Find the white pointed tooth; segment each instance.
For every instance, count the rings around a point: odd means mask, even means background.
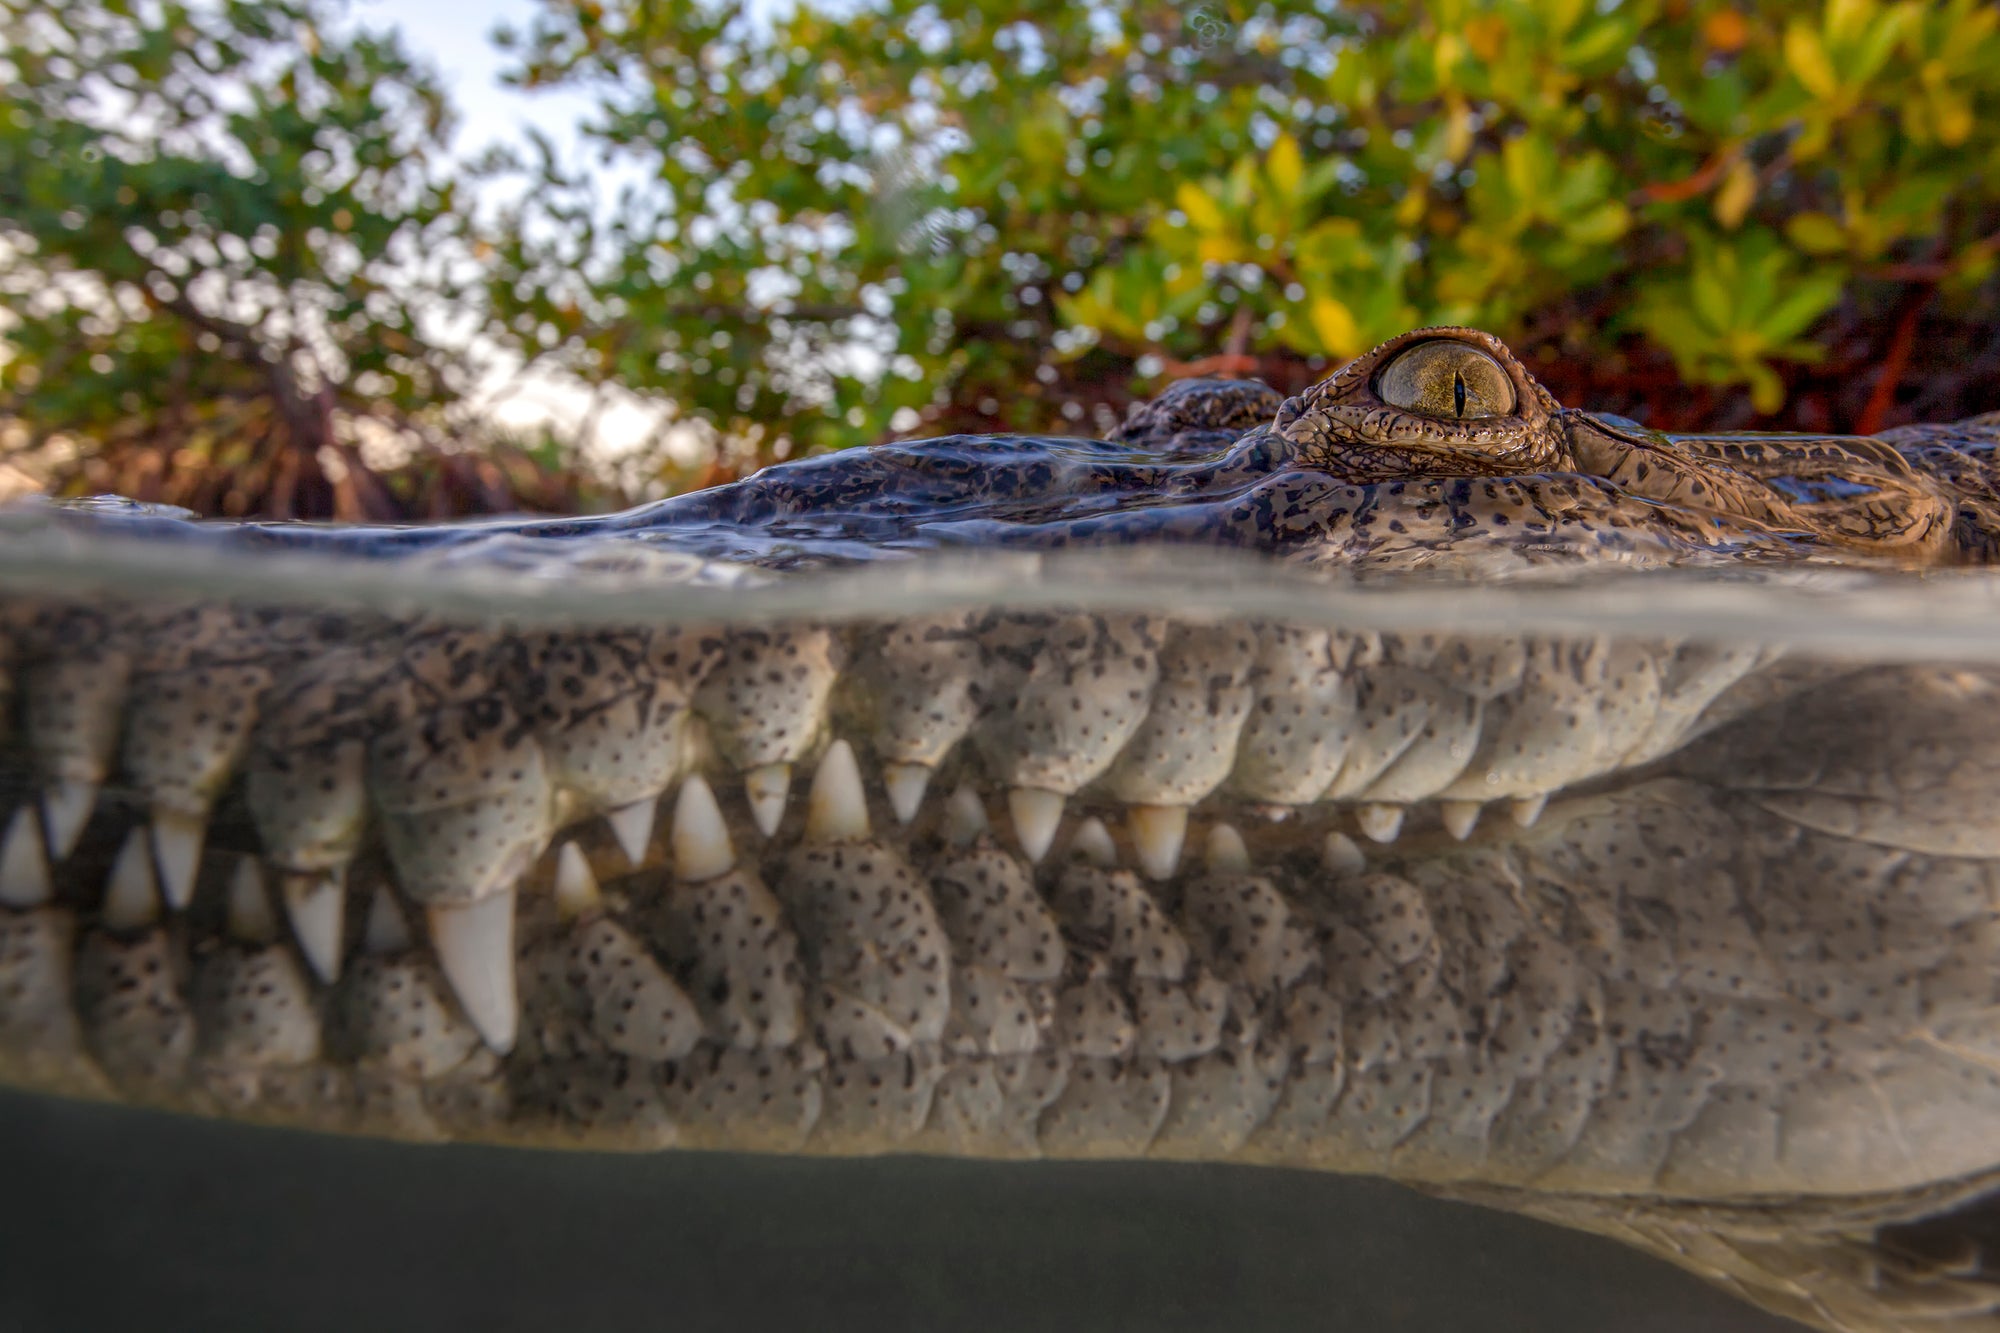
[[[1052,843],[1064,810],[1066,799],[1061,793],[1039,788],[1014,788],[1008,792],[1008,804],[1018,843],[1031,863],[1040,861]]]
[[[1128,828],[1141,869],[1150,879],[1161,880],[1170,878],[1178,867],[1187,828],[1188,812],[1185,806],[1163,806],[1135,805],[1129,811]]]
[[[1361,873],[1366,867],[1366,857],[1354,840],[1343,832],[1333,831],[1326,835],[1323,846],[1323,858],[1329,871],[1337,875],[1353,875]]]
[[[559,914],[565,919],[574,919],[587,914],[601,905],[602,897],[597,879],[581,850],[574,841],[563,843],[558,853],[554,884],[554,898]]]
[[[56,861],[66,858],[74,847],[93,811],[98,790],[97,783],[77,780],[60,780],[43,793],[42,804],[49,852]]]
[[[184,910],[192,899],[205,832],[204,821],[179,812],[157,811],[153,817],[151,828],[153,851],[162,893],[170,909],[176,911]]]
[[[629,864],[634,867],[641,865],[650,844],[658,803],[656,798],[647,798],[609,812],[606,819],[616,840],[626,855]]]
[[[431,939],[440,968],[467,1016],[487,1046],[502,1056],[511,1050],[517,1034],[519,1015],[515,977],[514,932],[514,891],[510,889],[463,904],[435,905],[427,909]]]
[[[954,846],[965,846],[990,831],[990,824],[984,803],[970,786],[960,784],[947,799],[945,810],[945,832],[947,840]]]
[[[229,934],[240,942],[259,946],[269,944],[278,936],[278,926],[261,869],[255,859],[243,857],[232,877],[226,902],[226,923]]]
[[[1248,850],[1240,833],[1231,825],[1223,823],[1211,826],[1207,835],[1204,858],[1207,869],[1214,874],[1246,874],[1252,869]]]
[[[1445,801],[1440,803],[1439,812],[1444,826],[1455,840],[1464,841],[1469,837],[1476,825],[1482,810],[1481,803],[1474,801]]]
[[[388,888],[380,888],[374,895],[364,927],[363,948],[369,953],[380,956],[394,955],[408,950],[414,942],[405,915]]]
[[[899,822],[906,825],[913,820],[920,807],[933,773],[931,766],[922,763],[911,762],[907,763],[889,763],[884,765],[884,784],[890,804]]]
[[[144,830],[135,826],[129,833],[112,866],[101,914],[103,925],[115,930],[134,931],[149,928],[159,920],[160,906],[151,853]]]
[[[772,837],[782,820],[785,811],[791,779],[791,766],[785,763],[773,763],[750,770],[744,775],[745,791],[756,826],[765,837]]]
[[[21,909],[36,907],[49,901],[53,890],[39,821],[32,806],[21,806],[14,814],[7,827],[4,846],[0,846],[0,904]]]
[[[699,774],[692,774],[683,783],[676,800],[671,829],[671,842],[675,875],[684,882],[700,882],[727,873],[736,864],[736,856],[723,815],[710,787]]]
[[[1081,859],[1091,865],[1105,869],[1115,868],[1118,863],[1118,854],[1113,836],[1101,819],[1092,816],[1081,821],[1071,839],[1069,846],[1070,855]]]
[[[866,798],[857,761],[849,742],[841,738],[832,742],[822,758],[809,789],[803,838],[809,842],[861,841],[871,836]]]
[[[293,935],[310,971],[323,983],[331,983],[339,977],[342,963],[345,897],[344,868],[311,874],[287,874],[281,881],[281,894]],[[394,916],[395,928],[402,936],[400,944],[376,952],[394,952],[408,945],[407,931],[392,903],[385,908]],[[369,926],[373,931],[374,917],[371,913]]]
[[[1365,836],[1376,843],[1388,843],[1394,841],[1400,831],[1405,816],[1405,806],[1383,803],[1364,803],[1356,808],[1357,823]]]
[[[1547,793],[1540,793],[1530,797],[1517,799],[1510,805],[1510,814],[1514,822],[1521,828],[1531,828],[1542,815],[1547,799]]]

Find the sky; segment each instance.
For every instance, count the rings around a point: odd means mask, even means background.
[[[411,50],[429,59],[439,71],[460,114],[457,149],[469,157],[494,140],[522,143],[521,128],[531,123],[563,144],[575,144],[575,128],[587,109],[587,98],[568,92],[526,93],[503,86],[499,77],[506,59],[488,40],[493,29],[504,22],[525,30],[538,7],[530,0],[358,0],[350,13],[367,27],[399,29]]]
[[[429,60],[440,73],[459,115],[455,150],[468,160],[496,142],[525,146],[524,128],[533,125],[574,161],[581,152],[577,129],[590,108],[587,96],[564,91],[527,93],[504,86],[499,76],[508,59],[489,41],[492,30],[503,22],[526,29],[538,6],[529,0],[354,0],[350,14],[361,24],[372,29],[397,28],[412,52]],[[492,400],[487,413],[499,425],[526,430],[546,422],[571,430],[591,412],[591,393],[576,382],[536,373],[518,381],[518,363],[502,358],[492,365],[483,394]],[[635,448],[663,428],[664,406],[627,394],[614,394],[595,417],[593,434],[601,453],[607,460]]]

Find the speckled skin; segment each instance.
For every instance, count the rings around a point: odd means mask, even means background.
[[[1985,668],[1845,667],[1750,649],[1621,637],[1373,633],[1277,619],[957,607],[906,618],[524,630],[415,616],[37,597],[17,590],[3,608],[9,726],[0,785],[0,1078],[30,1086],[331,1130],[558,1145],[1223,1159],[1366,1171],[1624,1236],[1822,1327],[1992,1326],[2000,1302],[1982,1246],[2000,1140],[2000,676]],[[87,511],[61,517],[80,532],[401,560],[414,578],[440,560],[555,574],[584,562],[698,573],[735,558],[779,570],[949,548],[1194,542],[1385,580],[1415,568],[1483,579],[1542,564],[1983,563],[1994,554],[1994,418],[1873,438],[1668,438],[1559,406],[1485,334],[1431,329],[1396,340],[1291,401],[1258,384],[1193,381],[1138,409],[1112,442],[947,439],[819,458],[614,518],[397,533],[199,527],[158,515]],[[1443,339],[1493,358],[1517,396],[1506,416],[1439,420],[1381,402],[1380,371],[1411,345]]]

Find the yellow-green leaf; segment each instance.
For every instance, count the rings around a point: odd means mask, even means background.
[[[1750,384],[1752,405],[1758,411],[1765,414],[1773,414],[1783,407],[1786,396],[1783,382],[1769,366],[1760,361],[1751,361],[1741,367]]]
[[[1194,229],[1201,232],[1218,233],[1226,230],[1226,222],[1219,204],[1196,183],[1183,180],[1176,189],[1176,203]]]
[[[1825,28],[1828,36],[1838,43],[1852,42],[1876,15],[1880,7],[1876,0],[1828,0],[1825,15]]]
[[[1428,203],[1428,192],[1420,182],[1409,190],[1397,204],[1393,215],[1399,226],[1406,229],[1414,227],[1423,217]]]
[[[1304,173],[1302,154],[1297,141],[1289,134],[1281,133],[1272,145],[1266,160],[1266,172],[1277,191],[1287,196],[1297,196]]]
[[[1322,347],[1330,354],[1340,356],[1353,356],[1361,350],[1358,326],[1353,315],[1344,303],[1330,296],[1317,296],[1312,299],[1308,308],[1309,321]]]
[[[1604,245],[1616,240],[1624,235],[1629,225],[1629,212],[1622,202],[1614,200],[1604,202],[1566,221],[1563,228],[1565,236],[1573,242],[1588,245]]]
[[[1807,212],[1796,215],[1786,223],[1785,229],[1788,239],[1801,250],[1811,255],[1829,255],[1845,251],[1849,245],[1845,230],[1835,218],[1823,212]]]
[[[1796,20],[1787,29],[1782,43],[1787,65],[1803,87],[1817,97],[1830,100],[1839,92],[1839,80],[1819,34],[1802,20]]]
[[[1934,127],[1937,139],[1945,147],[1959,147],[1972,133],[1975,123],[1972,107],[1966,99],[1947,89],[1938,89],[1931,97]]]
[[[1219,234],[1203,236],[1196,244],[1196,256],[1198,261],[1204,264],[1231,264],[1250,260],[1254,255],[1235,237]]]
[[[1726,230],[1734,230],[1739,227],[1755,199],[1757,191],[1757,171],[1748,160],[1739,157],[1729,168],[1713,202],[1712,211],[1717,222]]]
[[[1470,151],[1473,145],[1475,132],[1471,113],[1462,96],[1454,92],[1447,100],[1444,155],[1447,160],[1454,162],[1462,161]]]
[[[1708,263],[1697,263],[1691,276],[1690,293],[1694,312],[1709,331],[1720,333],[1732,327],[1735,302],[1729,283]]]
[[[1453,71],[1465,54],[1466,46],[1464,39],[1458,33],[1446,32],[1438,35],[1433,46],[1434,68],[1436,77],[1440,83],[1449,85]]]

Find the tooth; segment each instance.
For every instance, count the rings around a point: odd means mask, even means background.
[[[431,940],[441,969],[471,1023],[489,1048],[505,1056],[515,1042],[519,1016],[515,982],[514,931],[514,891],[509,889],[462,904],[435,905],[427,909]]]
[[[254,859],[244,857],[232,878],[226,903],[226,921],[229,934],[238,941],[253,945],[267,945],[277,937],[277,925],[261,870]]]
[[[153,852],[163,895],[171,911],[184,910],[192,899],[197,869],[205,835],[203,821],[177,812],[159,811],[154,814],[151,828]]]
[[[60,780],[43,793],[43,813],[50,852],[54,860],[66,859],[80,836],[94,808],[98,788],[96,783],[77,780]]]
[[[1240,833],[1230,824],[1216,824],[1209,828],[1205,850],[1205,860],[1208,871],[1217,874],[1240,874],[1250,872],[1251,864],[1247,848]]]
[[[1366,867],[1366,857],[1352,838],[1342,832],[1334,831],[1326,835],[1323,847],[1323,858],[1329,871],[1337,875],[1353,875],[1361,873]]]
[[[870,829],[864,789],[853,750],[846,740],[833,741],[823,756],[809,789],[803,838],[807,842],[861,841],[869,837]]]
[[[710,787],[699,774],[692,774],[683,783],[677,798],[671,827],[671,842],[675,876],[684,881],[697,883],[726,873],[735,866],[736,856],[725,821]]]
[[[891,806],[899,822],[907,825],[914,818],[920,807],[933,772],[929,764],[913,763],[889,763],[884,766],[884,783]]]
[[[32,908],[48,902],[52,895],[52,888],[39,820],[33,806],[22,806],[15,813],[7,828],[4,847],[0,847],[0,904],[15,908]]]
[[[756,826],[768,838],[774,834],[784,815],[791,778],[791,766],[781,762],[764,765],[748,771],[744,777],[745,789]]]
[[[281,879],[281,894],[296,943],[310,970],[321,981],[329,984],[338,978],[341,970],[345,897],[343,869],[307,874],[288,874]]]
[[[413,942],[404,914],[387,888],[376,890],[364,928],[363,945],[367,952],[380,956],[394,955],[408,950]]]
[[[1009,790],[1007,799],[1017,840],[1031,863],[1039,862],[1049,849],[1063,814],[1066,798],[1059,793],[1044,789],[1023,787]]]
[[[1445,801],[1440,803],[1439,810],[1442,821],[1455,840],[1462,841],[1467,839],[1476,825],[1482,809],[1481,803],[1473,801]]]
[[[583,916],[598,907],[602,900],[597,879],[577,844],[572,841],[563,843],[558,853],[553,896],[559,913],[564,919],[574,919]]]
[[[973,789],[966,785],[959,785],[947,799],[945,814],[945,831],[947,839],[953,846],[965,846],[989,831],[990,825],[984,803]]]
[[[656,798],[647,798],[609,812],[606,819],[616,840],[624,851],[631,866],[636,867],[642,864],[651,839],[658,804]]]
[[[1375,843],[1386,843],[1394,841],[1400,831],[1405,813],[1404,806],[1384,803],[1363,803],[1356,808],[1356,818],[1362,832]]]
[[[150,927],[158,921],[160,906],[150,852],[143,829],[135,826],[129,833],[112,867],[101,915],[103,925],[115,930],[134,931]]]
[[[1186,806],[1164,806],[1137,805],[1130,808],[1128,827],[1142,871],[1151,879],[1164,880],[1172,876],[1178,865],[1186,832],[1188,813]]]
[[[1118,857],[1114,839],[1100,818],[1093,816],[1085,819],[1080,823],[1069,844],[1070,854],[1100,868],[1108,869],[1117,867]]]
[[[1530,797],[1518,799],[1511,803],[1510,814],[1514,822],[1521,828],[1531,828],[1541,817],[1547,798],[1547,793],[1540,793]]]

